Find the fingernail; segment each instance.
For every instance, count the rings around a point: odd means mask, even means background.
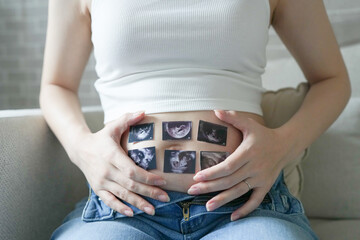
[[[165,185],[166,183],[166,181],[164,180],[155,180],[154,184],[157,185]]]
[[[237,220],[240,216],[240,214],[235,214],[231,216],[231,221],[233,221]]]
[[[193,195],[194,194],[198,194],[199,193],[199,189],[196,187],[192,187],[188,190],[188,194]]]
[[[140,115],[145,111],[143,110],[139,111],[138,111],[134,113],[133,112],[133,116],[134,118]]]
[[[171,199],[167,196],[165,195],[161,195],[158,197],[160,201],[167,202],[171,201],[169,200]]]
[[[134,216],[133,215],[133,212],[129,210],[126,210],[124,211],[125,215],[126,215],[130,217]]]
[[[216,207],[216,206],[215,202],[211,202],[207,204],[206,203],[206,207],[207,211],[213,211]]]
[[[154,215],[155,213],[154,209],[153,209],[149,207],[144,207],[144,211],[148,214],[150,215]]]
[[[196,181],[203,181],[205,178],[205,176],[201,174],[198,174],[196,175],[192,178]]]
[[[217,109],[213,111],[216,113],[225,113],[225,111],[221,109]]]

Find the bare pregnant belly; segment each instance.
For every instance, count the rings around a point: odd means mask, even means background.
[[[242,132],[233,126],[222,121],[218,118],[212,110],[199,111],[172,112],[148,114],[139,122],[123,134],[121,141],[121,146],[137,164],[151,172],[163,177],[168,183],[160,188],[164,189],[182,192],[186,192],[194,182],[193,177],[195,173],[222,161],[238,147],[242,141]],[[263,125],[265,124],[262,116],[247,112],[238,112],[236,114],[251,118]]]

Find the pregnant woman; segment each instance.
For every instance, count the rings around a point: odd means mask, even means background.
[[[349,98],[351,90],[348,75],[322,1],[318,0],[118,0],[50,0],[40,99],[40,105],[47,123],[63,145],[71,160],[83,173],[88,183],[89,196],[81,200],[52,234],[51,239],[265,239],[319,239],[310,227],[301,202],[290,193],[284,181],[283,168],[294,159],[332,124],[344,108]],[[289,121],[279,128],[271,129],[265,126],[260,101],[265,89],[260,85],[266,64],[266,46],[268,42],[268,32],[271,24],[299,64],[311,87],[300,109]],[[93,48],[96,61],[95,68],[98,78],[95,84],[104,112],[104,126],[99,132],[91,133],[81,111],[78,92],[81,77]]]

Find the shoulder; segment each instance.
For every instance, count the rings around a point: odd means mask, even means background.
[[[49,7],[52,11],[53,12],[61,12],[66,15],[65,16],[70,14],[83,15],[88,15],[90,14],[91,4],[92,0],[49,0]]]

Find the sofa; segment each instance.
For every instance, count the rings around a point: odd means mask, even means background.
[[[27,110],[6,110],[0,111],[0,184],[1,188],[0,201],[0,239],[48,239],[56,227],[60,225],[63,219],[74,207],[75,203],[88,195],[88,191],[85,178],[81,172],[69,159],[66,153],[46,123],[39,109],[29,109]],[[360,233],[360,97],[353,97],[339,117],[330,128],[315,141],[308,149],[306,157],[301,163],[305,180],[301,197],[307,215],[312,226],[321,239],[332,240],[359,239]],[[103,113],[99,107],[92,108],[83,108],[83,112],[89,126],[93,132],[103,128]]]
[[[81,172],[69,159],[66,153],[44,120],[39,109],[23,109],[21,110],[0,110],[0,240],[48,239],[56,227],[60,225],[63,219],[74,207],[75,203],[88,195],[88,191],[85,178]],[[335,240],[360,239],[360,93],[359,68],[360,44],[353,44],[360,41],[359,6],[358,1],[354,0],[337,1],[329,0],[324,0],[347,66],[349,70],[353,90],[352,97],[344,110],[334,124],[315,141],[306,151],[306,155],[301,162],[303,177],[301,197],[306,213],[314,230],[322,240]],[[271,32],[267,54],[269,58],[282,58],[268,63],[263,79],[264,87],[270,90],[274,90],[286,87],[296,87],[300,81],[304,81],[304,77],[294,59],[290,58],[288,53],[274,31]],[[96,131],[102,128],[103,116],[100,107],[84,107],[83,111],[87,122],[92,131]]]
[[[49,239],[51,234],[61,223],[63,219],[74,207],[76,202],[89,195],[85,177],[81,172],[69,159],[63,148],[47,125],[39,109],[22,109],[20,110],[0,110],[0,226],[0,239],[12,240],[33,239]],[[358,66],[360,51],[360,43],[340,48],[347,66],[352,84],[352,95],[346,107],[339,117],[307,150],[300,163],[303,181],[299,194],[307,215],[312,226],[321,239],[330,240],[349,240],[360,239],[360,83],[359,79],[360,73]],[[289,57],[268,62],[263,79],[263,86],[269,90],[267,96],[272,97],[272,91],[280,91],[284,93],[303,86],[304,76],[293,58]],[[87,122],[93,133],[103,127],[103,113],[99,106],[82,108]],[[275,110],[268,106],[270,112],[276,112],[280,115],[291,106],[282,105]],[[296,94],[291,109],[298,105],[303,93]],[[274,127],[281,122],[268,123]],[[288,103],[285,99],[277,102]],[[263,104],[270,104],[267,100]],[[288,116],[292,111],[287,111]]]

